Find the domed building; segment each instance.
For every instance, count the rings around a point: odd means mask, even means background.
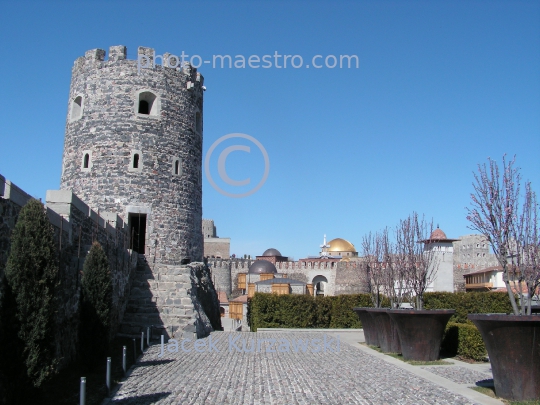
[[[256,260],[263,260],[273,263],[271,264],[275,264],[279,262],[286,262],[288,261],[288,257],[282,256],[282,255],[279,250],[278,250],[274,248],[270,248],[266,250],[265,250],[263,254],[260,256],[256,256]]]
[[[431,233],[429,239],[423,240],[424,246],[424,251],[429,252],[433,252],[437,268],[434,280],[432,282],[428,287],[427,291],[441,291],[454,292],[453,251],[453,243],[460,239],[448,239],[445,233],[438,227]]]
[[[320,253],[322,257],[325,249],[329,256],[353,257],[358,257],[358,253],[352,243],[344,239],[340,238],[336,238],[330,241],[329,241],[327,245],[329,247],[323,249]]]
[[[275,265],[268,261],[264,260],[256,260],[250,265],[248,270],[248,274],[273,274],[277,273],[277,269],[276,269]]]

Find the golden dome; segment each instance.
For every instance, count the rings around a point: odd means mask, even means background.
[[[356,250],[353,244],[346,240],[340,238],[336,238],[328,242],[329,246],[330,244],[329,252],[356,252]]]

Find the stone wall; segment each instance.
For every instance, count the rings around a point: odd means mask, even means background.
[[[206,336],[213,330],[221,330],[221,324],[217,294],[211,279],[208,267],[203,263],[192,263],[184,266],[166,265],[159,264],[152,269],[145,260],[139,260],[127,309],[119,331],[122,336],[139,337],[151,327],[153,336],[180,337],[192,339]]]
[[[32,197],[1,175],[0,176],[0,282],[1,284],[3,278],[5,265],[6,265],[9,253],[10,241],[11,234],[14,228],[20,211],[23,205]],[[0,297],[2,293],[2,289],[0,285]]]
[[[328,281],[328,293],[332,295],[351,294],[367,292],[368,290],[365,274],[362,270],[360,263],[355,261],[351,262],[328,263],[320,262],[299,262],[288,261],[284,262],[276,262],[275,266],[279,274],[286,274],[288,279],[289,278],[309,283],[317,276],[322,274]],[[243,259],[232,259],[228,260],[216,259],[208,259],[208,264],[210,268],[216,289],[224,291],[228,294],[239,295],[240,291],[238,288],[238,273],[248,273],[250,264],[254,261]]]
[[[472,234],[458,237],[460,240],[453,243],[453,265],[454,287],[454,291],[459,292],[465,292],[465,279],[463,275],[489,267],[500,265],[494,254],[490,253],[490,249],[488,241],[482,235]]]
[[[68,191],[48,191],[45,212],[52,226],[59,259],[59,275],[57,333],[56,341],[57,355],[63,366],[76,356],[78,337],[80,288],[80,279],[84,261],[93,241],[98,241],[102,246],[109,260],[113,284],[113,307],[112,316],[113,334],[119,328],[129,297],[130,285],[134,267],[133,256],[126,246],[127,236],[127,227],[116,214],[102,213],[98,215],[72,193]],[[9,254],[10,238],[17,221],[21,209],[31,197],[8,180],[0,176],[0,270],[2,274]]]

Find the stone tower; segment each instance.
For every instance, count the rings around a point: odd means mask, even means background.
[[[202,181],[201,177],[203,130],[203,77],[189,65],[182,66],[178,58],[168,54],[158,55],[150,48],[138,47],[138,60],[128,60],[126,46],[112,46],[107,60],[103,49],[92,49],[76,60],[72,71],[62,168],[61,189],[70,190],[88,204],[92,209],[116,213],[128,223],[130,234],[128,243],[134,251],[145,254],[149,264],[175,265],[202,260],[203,251],[202,218]]]

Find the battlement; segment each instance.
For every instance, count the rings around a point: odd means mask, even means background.
[[[289,261],[283,262],[276,262],[275,266],[279,273],[287,273],[287,271],[296,270],[330,270],[339,268],[355,268],[361,265],[360,263],[354,262],[314,262],[312,265],[311,262]],[[208,259],[208,266],[211,268],[223,268],[231,266],[233,268],[240,269],[240,272],[247,272],[250,266],[255,260],[243,259]]]
[[[98,66],[104,66],[109,63],[116,63],[124,61],[137,67],[138,72],[146,70],[173,69],[184,74],[187,78],[188,84],[187,89],[190,90],[197,87],[201,90],[204,83],[204,77],[187,61],[182,62],[179,56],[169,53],[165,53],[162,55],[156,54],[154,48],[140,46],[137,50],[137,60],[128,60],[127,55],[127,47],[123,45],[118,45],[109,47],[108,59],[105,50],[98,48],[86,51],[84,56],[76,59],[72,71],[73,76],[86,68],[92,68]]]

